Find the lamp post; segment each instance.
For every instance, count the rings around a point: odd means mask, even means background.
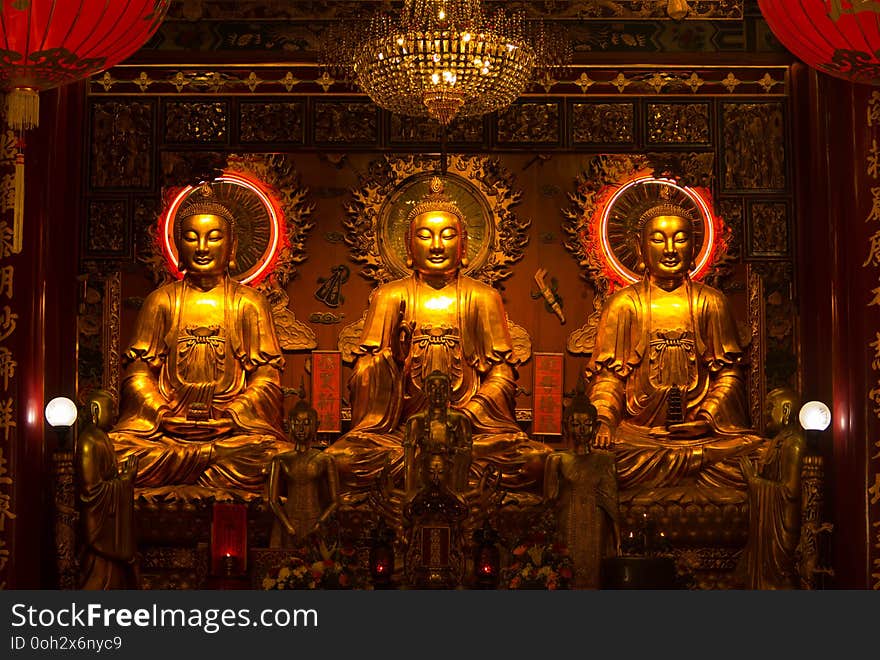
[[[820,538],[833,532],[833,525],[824,521],[823,511],[824,507],[824,460],[819,439],[830,424],[832,418],[831,411],[825,403],[815,400],[804,403],[799,412],[799,421],[806,435],[807,447],[803,462],[801,487],[802,493],[802,510],[800,550],[801,554],[801,565],[810,568],[801,577],[807,588],[817,588],[823,585],[825,575],[833,575],[833,570],[825,565],[825,545]]]
[[[49,401],[45,409],[46,420],[58,436],[57,446],[53,454],[53,469],[54,531],[58,577],[58,588],[63,589],[72,589],[76,587],[78,569],[76,561],[76,541],[77,515],[75,500],[73,449],[70,442],[70,431],[77,418],[77,405],[67,397],[56,397]]]

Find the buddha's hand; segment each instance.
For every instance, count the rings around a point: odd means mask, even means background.
[[[205,440],[226,434],[235,429],[234,421],[230,418],[195,420],[177,417],[167,417],[162,420],[162,429],[171,434],[181,435],[193,440]]]
[[[704,437],[712,434],[713,430],[711,424],[706,420],[698,419],[693,421],[673,424],[669,425],[665,430],[665,434],[660,431],[652,431],[651,434],[670,439],[690,439]]]
[[[613,447],[613,433],[608,423],[600,422],[594,440],[593,438],[592,446],[597,449],[608,450]]]

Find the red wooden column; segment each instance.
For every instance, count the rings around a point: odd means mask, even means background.
[[[85,82],[41,94],[40,127],[26,133],[26,188],[23,252],[11,258],[14,266],[14,306],[18,314],[16,331],[8,344],[17,361],[14,382],[15,427],[9,442],[8,471],[12,480],[10,509],[16,518],[6,521],[6,537],[10,552],[5,577],[8,588],[54,588],[54,575],[45,573],[46,566],[54,566],[51,506],[51,457],[58,439],[44,421],[45,402],[57,395],[75,399],[77,285],[80,203],[83,168]]]
[[[869,503],[871,460],[873,444],[880,439],[880,423],[868,394],[880,385],[880,359],[877,347],[871,346],[880,330],[880,306],[870,304],[876,295],[872,291],[880,286],[880,250],[872,264],[872,236],[880,230],[880,217],[868,222],[872,207],[872,188],[880,186],[880,178],[869,173],[869,153],[873,146],[867,114],[873,88],[838,80],[798,65],[793,68],[794,165],[798,202],[798,275],[805,399],[822,399],[832,408],[832,426],[822,434],[820,444],[826,463],[826,516],[834,525],[831,563],[837,573],[830,583],[838,588],[871,589],[879,580],[871,577],[872,541],[871,520],[878,521],[877,507]]]

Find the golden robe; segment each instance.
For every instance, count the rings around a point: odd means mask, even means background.
[[[147,297],[138,317],[133,338],[123,357],[128,366],[121,386],[120,419],[110,434],[120,458],[136,453],[140,456],[137,485],[150,487],[185,484],[256,491],[263,489],[267,464],[276,453],[292,446],[281,432],[282,397],[280,378],[283,360],[266,300],[255,290],[226,277],[217,287],[205,293],[184,280],[161,286]],[[194,403],[205,411],[203,420],[186,419]],[[210,314],[196,312],[201,305],[212,310]]]
[[[605,304],[599,321],[595,348],[587,369],[592,375],[589,396],[598,413],[598,419],[615,431],[614,447],[620,488],[645,485],[662,487],[692,484],[743,489],[744,483],[736,456],[752,452],[764,441],[749,428],[745,379],[741,371],[744,356],[726,297],[719,290],[688,279],[672,292],[663,291],[645,279],[615,292]],[[706,437],[679,439],[650,436],[651,429],[664,428],[674,410],[679,422],[706,420],[713,430]]]
[[[348,488],[367,487],[381,471],[387,459],[391,461],[394,475],[402,469],[404,421],[427,406],[422,387],[425,378],[435,369],[448,373],[451,383],[450,405],[465,414],[472,424],[474,465],[483,466],[490,460],[501,468],[503,483],[509,487],[525,487],[542,480],[543,459],[551,450],[543,444],[530,441],[515,421],[516,366],[504,307],[496,289],[470,278],[460,275],[439,291],[422,282],[417,274],[379,286],[371,301],[357,350],[358,356],[349,385],[352,407],[352,430],[328,448],[339,464],[341,482]],[[429,301],[446,301],[441,309]]]

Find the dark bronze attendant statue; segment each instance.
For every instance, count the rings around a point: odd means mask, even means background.
[[[566,439],[574,444],[573,450],[555,452],[547,459],[544,485],[546,498],[555,504],[558,540],[568,547],[574,566],[573,588],[594,589],[601,587],[601,567],[603,559],[618,555],[620,551],[620,540],[617,481],[613,455],[609,451],[591,449],[597,428],[595,408],[583,394],[576,395],[564,412],[563,426]]]
[[[131,589],[136,587],[135,568],[136,546],[134,534],[134,482],[138,469],[138,456],[132,456],[118,463],[108,432],[116,418],[117,406],[110,394],[102,390],[95,390],[90,395],[84,407],[88,418],[78,435],[75,453],[76,498],[83,538],[83,546],[80,558],[80,588],[87,590]]]
[[[792,589],[799,586],[796,552],[801,536],[802,508],[801,474],[806,446],[805,437],[797,419],[800,403],[799,394],[788,388],[777,388],[767,395],[767,432],[774,434],[769,444],[756,463],[744,458],[739,461],[748,484],[749,502],[749,538],[739,566],[739,574],[746,589]]]
[[[318,421],[317,412],[301,399],[289,413],[289,431],[294,444],[293,450],[276,455],[272,460],[270,468],[268,500],[276,519],[271,535],[270,548],[290,548],[303,544],[309,535],[319,530],[320,525],[328,520],[339,506],[338,475],[334,459],[325,452],[312,446],[317,434]]]

